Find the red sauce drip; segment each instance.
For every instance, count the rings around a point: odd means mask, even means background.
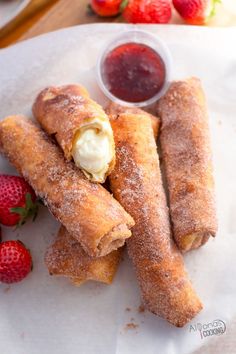
[[[128,102],[141,102],[149,99],[156,95],[162,88],[164,84],[166,72],[164,62],[158,53],[150,47],[143,44],[133,43],[129,43],[118,46],[110,52],[109,52],[104,61],[102,71],[102,77],[107,88],[112,94],[118,98]]]

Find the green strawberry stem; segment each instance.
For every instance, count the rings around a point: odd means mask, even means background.
[[[25,200],[25,207],[20,207],[10,208],[10,211],[13,213],[19,214],[20,215],[20,219],[17,225],[17,227],[21,226],[21,225],[25,224],[26,220],[28,217],[32,217],[32,220],[35,221],[38,211],[38,204],[36,201],[35,204],[32,200],[31,194],[30,193],[26,193]]]
[[[120,5],[120,13],[122,13],[128,4],[129,0],[123,0]]]
[[[211,19],[214,15],[215,17],[216,11],[216,5],[221,3],[223,1],[219,0],[212,0],[212,8],[208,19]]]
[[[92,16],[96,14],[91,5],[89,3],[87,6],[87,14],[91,16]]]

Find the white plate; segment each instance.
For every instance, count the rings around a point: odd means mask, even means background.
[[[0,29],[3,27],[12,20],[27,6],[30,1],[31,0],[0,0]]]
[[[43,263],[43,257],[46,247],[52,241],[58,225],[45,208],[41,208],[38,218],[34,224],[29,222],[19,230],[3,229],[3,239],[19,238],[31,249],[34,262],[33,272],[21,283],[9,286],[0,285],[0,354],[6,354],[96,354],[135,354],[212,353],[222,353],[224,348],[229,348],[236,315],[236,266],[235,258],[236,240],[235,198],[236,192],[236,171],[235,167],[236,145],[236,107],[235,103],[236,81],[236,54],[233,40],[236,35],[236,29],[213,29],[182,26],[143,26],[160,37],[169,45],[174,61],[174,77],[179,78],[195,75],[201,78],[208,98],[216,179],[219,219],[219,231],[215,240],[210,240],[206,246],[185,256],[186,265],[196,289],[205,305],[204,309],[190,324],[198,323],[206,324],[216,319],[223,320],[226,324],[226,334],[201,339],[199,331],[194,332],[189,325],[181,329],[176,329],[163,320],[149,313],[139,313],[137,309],[140,303],[138,288],[132,267],[127,259],[122,263],[112,286],[90,283],[79,288],[73,287],[67,279],[50,277]],[[41,36],[1,51],[0,60],[1,75],[0,88],[0,119],[9,114],[20,113],[30,114],[30,108],[36,94],[47,85],[57,85],[75,82],[80,82],[88,88],[93,98],[104,104],[106,100],[100,91],[95,80],[94,69],[98,53],[105,44],[113,36],[127,29],[128,25],[101,25],[75,27]],[[14,172],[5,159],[0,158],[0,170],[6,172]],[[125,325],[133,320],[139,327],[134,330],[127,330]]]

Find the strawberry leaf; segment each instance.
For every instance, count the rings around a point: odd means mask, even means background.
[[[92,4],[88,4],[87,7],[87,14],[91,16],[94,16],[96,14],[91,5]]]
[[[129,1],[127,0],[123,0],[120,5],[120,9],[119,9],[121,13],[122,13],[127,6]]]
[[[16,213],[22,216],[26,215],[25,214],[25,208],[21,207],[13,207],[15,208],[10,208],[10,210],[12,213]]]
[[[209,15],[209,19],[211,19],[214,15],[215,17],[216,11],[216,5],[222,3],[222,1],[220,0],[212,0],[212,7],[211,11]]]
[[[25,198],[25,206],[23,207],[18,207],[10,208],[10,211],[19,215],[20,217],[20,219],[17,225],[18,226],[25,224],[26,220],[28,217],[32,217],[32,220],[35,221],[38,211],[38,203],[32,201],[32,198],[30,193],[26,193]]]

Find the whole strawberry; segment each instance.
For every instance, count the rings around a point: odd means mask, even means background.
[[[123,12],[123,16],[126,21],[132,23],[168,23],[171,18],[171,4],[169,0],[129,0],[128,3]]]
[[[34,219],[37,214],[37,209],[36,196],[33,190],[29,185],[22,177],[16,176],[4,175],[0,175],[0,223],[6,226],[10,226],[21,225],[25,223],[27,217],[31,215]]]
[[[6,241],[1,243],[0,244],[0,282],[7,283],[12,283],[20,281],[28,275],[32,268],[32,259],[29,250],[26,249],[22,242],[18,241]]]
[[[119,14],[120,12],[120,7],[122,0],[91,0],[91,6],[92,10],[100,16],[104,17],[115,16]]]
[[[215,14],[215,8],[216,4],[220,2],[220,0],[173,0],[173,4],[175,8],[180,15],[185,21],[186,22],[193,25],[202,25],[206,24],[211,17]]]

